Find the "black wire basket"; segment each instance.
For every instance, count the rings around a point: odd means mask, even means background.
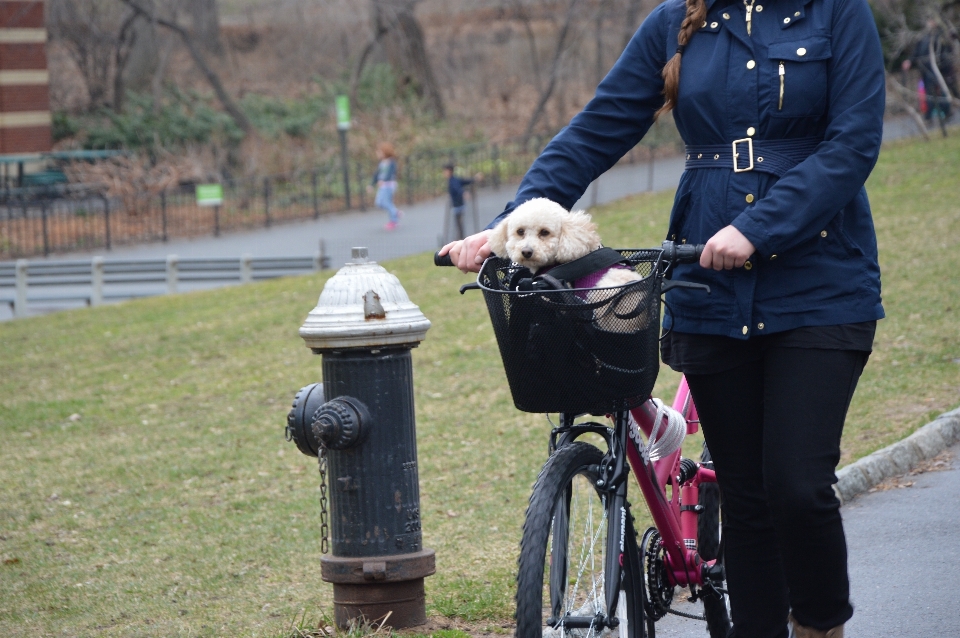
[[[518,283],[527,271],[505,259],[493,257],[485,262],[478,277],[492,322],[515,406],[522,411],[538,413],[555,412],[605,414],[637,407],[649,397],[659,372],[660,275],[658,266],[662,250],[618,250],[625,258],[624,264],[642,278],[619,287],[603,288],[532,290]]]

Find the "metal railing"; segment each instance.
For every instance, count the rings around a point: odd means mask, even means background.
[[[96,257],[89,260],[34,261],[0,262],[0,302],[10,305],[14,317],[26,316],[29,305],[44,305],[80,302],[94,307],[107,301],[176,293],[185,285],[244,283],[316,271],[326,266],[324,256],[319,252],[311,257],[253,257],[246,255],[239,258],[181,258],[170,254],[164,259],[112,260]],[[38,289],[49,292],[33,294]]]

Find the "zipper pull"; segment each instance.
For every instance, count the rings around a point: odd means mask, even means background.
[[[779,97],[779,103],[778,110],[782,110],[784,93],[785,69],[784,62],[780,60],[779,65],[779,69],[778,71],[780,84]]]
[[[752,17],[753,3],[746,5],[746,24],[748,35],[751,35],[752,25]]]

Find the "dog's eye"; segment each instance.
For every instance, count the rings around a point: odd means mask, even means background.
[[[523,228],[518,228],[516,232],[518,236],[523,237],[525,233],[525,229]]]
[[[541,229],[539,233],[540,238],[541,237],[546,237],[550,235],[550,231],[547,229]]]

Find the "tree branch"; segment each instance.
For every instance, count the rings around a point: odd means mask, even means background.
[[[558,36],[557,44],[551,64],[550,74],[547,85],[541,92],[540,97],[523,135],[525,141],[529,139],[535,126],[541,117],[548,101],[552,95],[557,83],[559,72],[560,63],[566,50],[566,41],[569,34],[579,0],[571,0],[566,13],[565,19]]]
[[[232,99],[223,86],[218,76],[209,65],[190,33],[184,28],[178,24],[152,14],[132,0],[119,0],[141,15],[174,32],[179,36],[186,46],[194,62],[203,74],[217,96],[223,107],[246,136],[253,132],[253,128],[249,120],[240,108]]]

